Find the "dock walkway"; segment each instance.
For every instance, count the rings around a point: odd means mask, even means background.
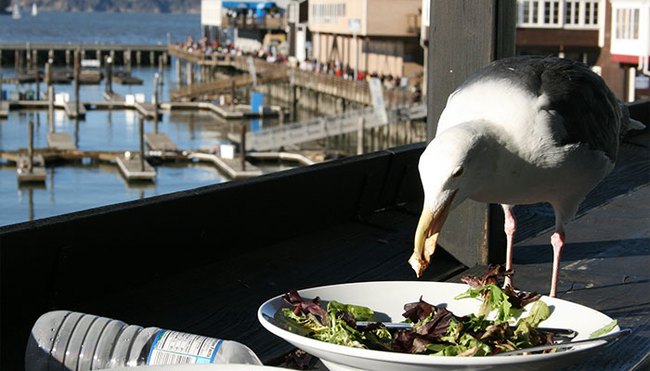
[[[214,154],[210,154],[195,152],[189,154],[189,158],[194,158],[199,160],[213,163],[219,169],[228,175],[229,178],[234,179],[243,179],[255,177],[262,175],[262,171],[258,168],[245,160],[243,164],[241,159],[232,159],[224,158]]]
[[[120,171],[127,180],[128,181],[153,181],[156,176],[156,171],[145,159],[141,160],[139,153],[131,153],[128,157],[124,155],[117,156],[115,160]]]

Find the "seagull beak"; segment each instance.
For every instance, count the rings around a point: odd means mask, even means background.
[[[427,267],[434,252],[439,234],[451,208],[452,203],[456,193],[454,190],[449,197],[443,202],[441,206],[434,211],[428,210],[425,205],[419,220],[414,239],[414,251],[408,262],[416,273],[418,279]]]

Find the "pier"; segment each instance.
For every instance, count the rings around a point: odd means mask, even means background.
[[[249,72],[254,71],[265,84],[285,82],[290,86],[286,87],[294,98],[297,94],[296,89],[308,90],[320,94],[330,95],[351,103],[366,105],[372,104],[369,88],[365,81],[353,81],[330,75],[310,72],[291,67],[285,64],[270,63],[260,59],[244,56],[222,55],[215,54],[207,55],[200,51],[190,52],[176,45],[169,45],[168,50],[169,55],[177,58],[177,68],[179,76],[181,68],[180,64],[182,60],[186,71],[194,71],[194,65],[200,66],[202,72],[199,76],[199,81],[195,82],[193,73],[186,73],[187,77],[186,86],[178,89],[171,94],[177,99],[188,98],[197,98],[203,95],[217,94],[228,89],[222,82],[215,82],[209,81],[215,67],[230,67],[247,74],[248,78],[253,79]],[[411,94],[400,89],[386,89],[385,95],[389,97],[389,101],[398,104],[403,104],[410,101]],[[236,84],[247,85],[249,80],[243,78]]]
[[[0,43],[0,66],[15,66],[17,71],[22,71],[26,68],[29,69],[33,66],[41,65],[50,58],[55,65],[71,66],[73,61],[72,57],[75,50],[79,50],[82,59],[92,59],[103,61],[104,56],[111,56],[114,64],[127,66],[136,65],[144,65],[157,66],[160,57],[166,65],[169,61],[168,45],[110,44],[78,44],[56,43]]]

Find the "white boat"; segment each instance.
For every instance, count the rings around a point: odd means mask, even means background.
[[[38,9],[36,4],[34,3],[32,4],[31,15],[33,16],[37,16],[38,14]]]
[[[21,17],[20,8],[18,4],[16,3],[14,3],[12,10],[12,18],[15,19],[20,19]]]

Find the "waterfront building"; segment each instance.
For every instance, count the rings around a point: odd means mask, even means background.
[[[648,84],[648,58],[650,46],[650,32],[648,25],[650,14],[650,0],[517,0],[517,11],[516,49],[518,54],[554,55],[584,62],[589,65],[604,78],[609,86],[619,99],[630,101],[649,95]]]
[[[612,63],[618,64],[618,72],[617,87],[619,91],[623,91],[620,97],[630,102],[640,98],[650,98],[650,0],[610,0],[610,11],[607,23],[604,27],[609,34],[609,57]]]
[[[290,0],[287,6],[286,12],[287,20],[287,39],[290,57],[295,58],[296,63],[303,63],[308,59],[312,59],[312,42],[311,33],[308,27],[309,4],[309,0]]]
[[[347,74],[361,79],[368,74],[376,74],[380,76],[401,77],[413,77],[422,73],[423,53],[419,43],[419,37],[421,18],[421,0],[308,0],[308,28],[311,33],[312,43],[311,55],[321,70],[326,69],[336,74]]]
[[[265,47],[278,48],[286,39],[284,7],[279,5],[286,3],[281,1],[251,0],[230,1],[212,0],[201,0],[201,22],[204,32],[204,36],[210,44],[216,42],[223,44],[231,44],[240,50],[248,52],[257,51]]]

